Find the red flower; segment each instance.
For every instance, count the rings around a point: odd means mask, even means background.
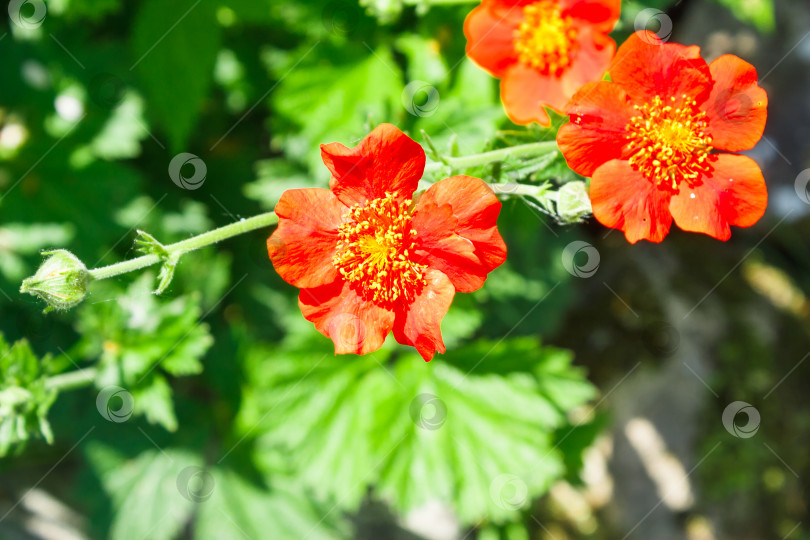
[[[631,244],[643,238],[658,243],[667,235],[673,219],[682,230],[704,233],[721,240],[730,238],[730,225],[745,227],[755,224],[763,215],[767,204],[767,192],[760,168],[747,156],[714,152],[720,150],[735,152],[751,149],[761,138],[766,120],[767,94],[758,86],[755,68],[734,55],[723,55],[709,65],[700,57],[699,48],[663,43],[651,32],[636,32],[621,46],[609,71],[612,82],[595,82],[582,87],[566,108],[571,120],[558,132],[558,144],[572,169],[591,178],[590,193],[594,216],[605,226],[622,230]]]
[[[584,84],[601,78],[608,66],[615,50],[615,43],[608,35],[618,19],[621,0],[484,0],[466,18],[464,29],[468,41],[466,52],[470,58],[497,78],[501,78],[501,96],[507,114],[516,124],[537,123],[550,126],[550,120],[543,106],[562,111],[571,96]]]
[[[277,229],[268,240],[268,251],[275,268],[284,280],[301,289],[298,302],[305,318],[315,324],[317,330],[334,341],[336,353],[364,354],[379,349],[391,330],[399,343],[414,346],[426,361],[445,349],[439,326],[456,292],[470,292],[481,288],[489,272],[504,262],[507,249],[495,226],[501,205],[491,189],[480,179],[460,175],[439,181],[412,202],[426,162],[423,148],[392,125],[380,125],[352,150],[338,143],[321,145],[324,162],[332,174],[330,189],[310,188],[285,191],[275,209],[280,221]]]

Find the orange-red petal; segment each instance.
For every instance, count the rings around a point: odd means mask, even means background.
[[[399,343],[415,347],[426,361],[430,361],[436,352],[445,353],[445,348],[441,334],[440,322],[447,312],[452,302],[456,289],[444,273],[429,268],[425,273],[427,283],[415,298],[412,303],[397,310],[396,317],[393,328],[394,336]]]
[[[315,288],[301,289],[299,296],[299,305],[304,316],[307,320],[314,323],[317,330],[334,342],[336,354],[367,354],[380,348],[394,325],[394,313],[363,298],[344,280],[339,280],[333,283]]]
[[[284,192],[275,208],[279,221],[278,227],[267,241],[268,252],[275,269],[284,280],[297,287],[317,287],[334,281],[339,275],[332,262],[338,239],[338,228],[343,221],[343,216],[347,209],[330,190],[317,188],[288,190]]]
[[[381,124],[368,135],[354,148],[349,148],[339,143],[321,144],[323,161],[332,174],[330,187],[340,201],[346,205],[363,204],[370,200],[385,197],[387,192],[398,192],[399,200],[409,199],[416,189],[423,174],[426,158],[423,148],[392,124]]]
[[[627,142],[626,127],[632,117],[637,113],[625,91],[615,83],[601,81],[587,84],[574,95],[566,110],[570,118],[570,122],[562,126],[558,132],[557,142],[571,169],[589,178],[599,166],[613,159],[619,159]]]
[[[613,28],[618,20],[620,14],[621,0],[559,0],[562,10],[562,15],[572,17],[589,24],[593,25],[603,32],[610,32]]]
[[[515,38],[514,34],[523,17],[523,9],[518,6],[505,6],[495,2],[484,2],[469,13],[464,24],[464,33],[467,39],[466,53],[468,57],[495,77],[500,78],[505,74],[506,69],[517,61],[514,42]]]
[[[736,152],[753,148],[762,136],[767,118],[767,108],[768,100],[766,92],[758,86],[756,69],[750,64],[733,55],[724,55],[712,62],[709,67],[714,81],[714,86],[708,99],[702,106],[709,119],[709,134],[713,137],[712,146],[718,149]]]
[[[421,257],[423,263],[441,271],[449,277],[458,292],[471,292],[483,286],[487,274],[503,263],[506,258],[506,246],[497,229],[497,219],[502,205],[490,187],[480,179],[466,176],[456,176],[439,181],[432,186],[420,197],[415,208],[413,225],[417,233],[417,256]]]
[[[673,196],[670,205],[670,211],[678,227],[687,231],[700,232],[721,240],[727,240],[730,236],[730,225],[745,227],[753,225],[763,216],[767,203],[767,190],[760,168],[754,161],[746,156],[727,154],[716,154],[713,159],[713,170],[702,178],[702,183],[691,189],[685,183],[681,184],[679,193]]]
[[[664,99],[675,97],[679,99],[684,95],[701,103],[707,98],[712,87],[711,75],[707,64],[700,56],[699,47],[688,47],[673,43],[664,43],[651,31],[638,31],[631,35],[619,48],[608,71],[612,81],[623,86],[630,96],[639,103],[645,103],[658,96]]]
[[[561,76],[563,87],[562,91],[568,99],[587,83],[599,81],[607,70],[615,53],[616,47],[615,42],[610,38],[600,33],[594,28],[584,26],[577,32],[577,52],[572,64]],[[562,106],[557,108],[562,110]]]
[[[535,122],[544,126],[550,126],[550,119],[543,107],[544,105],[561,111],[569,98],[564,92],[562,80],[552,75],[545,75],[534,69],[521,64],[515,64],[507,70],[500,84],[502,101],[508,117],[516,124],[528,124]]]
[[[590,194],[594,217],[605,226],[622,230],[631,245],[642,239],[660,243],[670,230],[672,219],[668,206],[671,195],[646,179],[625,160],[612,160],[599,167],[594,173],[590,187]]]

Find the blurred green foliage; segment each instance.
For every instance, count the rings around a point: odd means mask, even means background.
[[[93,534],[118,538],[218,538],[274,532],[276,538],[338,538],[352,534],[346,516],[372,497],[403,515],[437,499],[450,507],[464,525],[521,523],[529,501],[543,494],[555,480],[576,473],[577,458],[594,437],[583,437],[562,456],[557,440],[572,428],[570,413],[597,395],[568,352],[539,344],[537,333],[553,329],[571,298],[568,275],[558,261],[568,236],[549,229],[551,221],[530,201],[514,200],[504,206],[502,225],[511,258],[477,294],[458,296],[442,327],[449,352],[426,365],[413,351],[390,342],[379,352],[365,357],[334,357],[332,344],[300,316],[295,290],[275,276],[264,246],[267,230],[182,258],[166,293],[156,297],[154,271],[91,284],[88,299],[74,311],[43,316],[34,300],[19,296],[0,304],[0,330],[9,337],[28,336],[37,352],[56,354],[57,362],[38,362],[24,343],[3,361],[7,421],[16,435],[2,437],[4,451],[21,451],[28,436],[42,433],[56,458],[78,441],[83,461],[75,493],[93,493],[77,505],[94,516]],[[136,256],[136,229],[166,245],[272,207],[284,189],[325,185],[328,175],[320,160],[319,144],[334,141],[353,144],[380,122],[393,122],[419,140],[424,129],[434,149],[451,157],[554,136],[554,131],[515,131],[500,108],[496,81],[465,58],[460,29],[469,6],[405,10],[384,24],[355,2],[186,1],[101,2],[53,1],[42,26],[24,29],[12,23],[0,45],[2,151],[0,155],[2,290],[11,292],[36,266],[40,248],[68,247],[91,268]],[[469,171],[499,181],[575,180],[557,153],[528,164],[516,162]],[[182,190],[169,179],[167,165],[178,152],[193,152],[207,164],[207,178],[199,190]],[[47,382],[80,369],[92,374],[92,387],[64,393],[53,409],[54,435],[48,428],[48,410],[58,394]],[[490,485],[505,474],[525,483],[528,497],[516,503],[492,495]],[[12,369],[27,369],[25,378],[13,378]]]
[[[20,279],[37,269],[40,249],[68,247],[91,268],[135,256],[135,230],[145,230],[167,244],[273,207],[284,189],[327,185],[328,174],[320,161],[319,143],[338,141],[351,146],[379,122],[393,122],[421,142],[423,129],[439,152],[457,156],[523,142],[554,139],[555,129],[518,128],[507,121],[499,102],[497,82],[465,58],[462,24],[470,5],[430,7],[429,2],[224,0],[51,0],[44,24],[27,30],[7,21],[0,28],[0,303],[0,331],[10,339],[27,337],[10,348],[0,340],[0,455],[22,452],[28,439],[40,436],[54,446],[30,443],[49,463],[61,459],[79,441],[67,487],[72,505],[93,517],[92,535],[119,539],[260,537],[271,530],[276,538],[343,538],[353,534],[349,516],[369,499],[382,500],[401,515],[437,499],[450,506],[464,527],[481,528],[480,538],[528,538],[527,506],[560,478],[576,479],[584,451],[598,434],[604,420],[583,425],[574,415],[598,394],[568,351],[540,343],[564,324],[576,297],[572,280],[559,261],[575,232],[557,227],[530,198],[506,200],[500,222],[510,257],[475,294],[458,295],[442,326],[448,352],[425,365],[413,352],[390,341],[378,353],[364,357],[334,357],[331,343],[300,316],[295,291],[274,273],[265,249],[266,230],[184,257],[166,293],[156,297],[154,272],[92,284],[88,300],[76,311],[43,316],[35,299],[16,295]],[[577,179],[557,152],[532,163],[511,163],[469,171],[494,181],[567,183]],[[180,190],[167,175],[168,162],[179,152],[194,152],[208,165],[206,183],[198,190]],[[132,396],[133,416],[121,422],[108,421],[96,407],[99,390],[119,386]],[[57,395],[47,381],[76,369],[93,369],[95,387]],[[728,2],[735,14],[766,29],[773,24],[769,2]],[[491,492],[504,474],[525,484],[528,499],[516,502]],[[0,460],[0,470],[13,469],[27,457]],[[575,214],[581,184],[567,194]],[[625,11],[623,31],[632,28],[633,7]]]

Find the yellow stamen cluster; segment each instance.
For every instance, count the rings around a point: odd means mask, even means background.
[[[339,239],[336,253],[333,258],[333,264],[347,281],[357,285],[365,298],[381,304],[412,300],[425,284],[424,271],[426,266],[412,261],[416,232],[412,227],[412,218],[410,212],[411,200],[397,202],[397,193],[386,193],[385,197],[374,199],[363,205],[355,205],[349,209],[348,221],[339,227]]]
[[[515,32],[514,47],[520,62],[546,74],[558,76],[571,65],[575,51],[577,30],[570,17],[564,17],[557,2],[547,0],[543,0],[526,6],[523,10],[524,18]]]
[[[627,134],[631,156],[629,160],[632,166],[643,174],[645,178],[659,185],[676,190],[681,181],[689,185],[709,170],[708,158],[711,151],[712,138],[708,133],[706,114],[698,109],[695,101],[684,94],[680,99],[672,97],[668,103],[656,95],[651,102],[635,107],[640,114],[632,118],[627,126]]]

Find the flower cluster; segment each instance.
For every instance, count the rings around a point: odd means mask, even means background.
[[[594,217],[605,226],[622,230],[630,244],[642,240],[661,242],[674,222],[685,231],[701,232],[723,241],[730,237],[730,226],[751,226],[763,216],[768,200],[762,172],[751,158],[733,153],[751,149],[762,136],[766,120],[767,95],[758,85],[755,68],[739,58],[727,54],[707,64],[698,48],[663,42],[652,32],[637,31],[617,50],[609,35],[619,16],[620,0],[485,0],[466,17],[467,55],[501,81],[501,98],[508,116],[516,123],[549,125],[548,108],[567,115],[570,121],[559,129],[556,142],[572,170],[591,179],[589,191]],[[425,166],[424,149],[392,125],[380,125],[353,150],[337,143],[322,145],[323,160],[332,175],[330,189],[306,189],[286,191],[275,209],[280,224],[268,242],[269,255],[283,279],[301,289],[299,303],[304,316],[335,343],[336,353],[368,353],[379,348],[390,331],[398,342],[415,347],[427,361],[444,348],[439,325],[456,292],[471,292],[481,287],[489,273],[503,262],[507,252],[496,225],[501,204],[484,181],[462,175],[439,181],[420,194],[415,194]]]

